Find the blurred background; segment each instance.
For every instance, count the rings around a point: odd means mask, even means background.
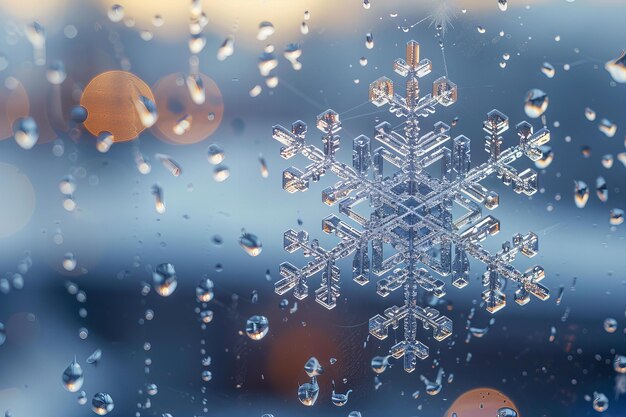
[[[626,247],[623,221],[626,150],[626,62],[615,62],[626,47],[626,4],[620,0],[488,0],[369,1],[239,0],[198,2],[162,0],[0,0],[0,272],[0,388],[0,413],[16,417],[53,414],[71,417],[91,414],[93,395],[106,392],[115,404],[111,415],[171,416],[275,416],[377,416],[495,416],[503,404],[521,416],[626,416],[626,295]],[[383,341],[368,337],[367,319],[402,300],[400,291],[382,300],[372,283],[361,288],[350,279],[351,259],[342,261],[342,298],[330,312],[310,298],[300,301],[273,293],[281,261],[304,265],[306,258],[282,250],[285,229],[306,230],[327,249],[337,242],[321,230],[321,220],[338,209],[321,203],[321,190],[335,182],[329,174],[305,193],[289,194],[281,189],[281,172],[293,164],[304,167],[303,159],[282,160],[271,126],[302,120],[309,125],[308,141],[321,145],[314,117],[330,107],[339,113],[343,124],[340,158],[349,163],[353,138],[361,134],[373,137],[375,123],[396,117],[368,103],[368,84],[384,74],[401,83],[392,70],[393,59],[404,56],[404,44],[413,38],[421,43],[421,55],[433,61],[433,72],[423,86],[445,73],[458,85],[459,101],[422,122],[423,129],[440,120],[452,126],[452,134],[471,137],[473,165],[484,162],[482,123],[488,111],[498,108],[515,124],[527,119],[538,129],[545,124],[553,134],[539,171],[541,191],[528,199],[492,179],[484,183],[500,193],[500,207],[492,214],[501,220],[501,233],[484,243],[492,251],[515,233],[533,231],[539,235],[540,253],[532,262],[544,266],[552,298],[521,307],[512,302],[493,317],[480,304],[482,265],[473,265],[471,285],[459,291],[450,284],[442,308],[454,322],[454,335],[439,344],[422,331],[420,337],[431,349],[431,356],[408,375],[393,358],[382,374],[371,369],[372,357],[386,356],[396,334]],[[302,367],[312,355],[324,366],[317,403],[309,408],[298,401],[297,387],[309,380]],[[152,270],[165,262],[174,265],[178,284],[166,298],[153,289]],[[525,95],[536,88],[548,97],[542,117],[529,119],[525,111]],[[253,315],[267,316],[270,331],[261,340],[246,336],[246,321]],[[76,357],[84,375],[82,387],[63,385],[63,373]],[[204,306],[196,301],[196,286],[205,275],[214,282],[214,298]],[[253,257],[238,244],[243,229],[259,238],[262,252]],[[444,373],[440,392],[429,396],[420,375],[433,382],[441,368]],[[575,204],[575,185],[583,182],[589,190],[588,202]],[[352,389],[345,407],[332,405],[333,388],[340,394]],[[513,129],[505,134],[505,147],[518,141]],[[535,164],[524,158],[516,166],[524,169]],[[516,265],[523,270],[532,263],[522,258]]]

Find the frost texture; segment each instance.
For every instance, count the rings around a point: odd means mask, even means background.
[[[340,179],[336,184],[322,191],[323,202],[330,206],[337,205],[345,220],[333,214],[323,220],[323,231],[339,238],[339,243],[331,249],[324,249],[304,231],[287,230],[284,235],[284,249],[289,252],[300,250],[310,261],[301,268],[285,261],[280,268],[281,278],[275,285],[276,293],[283,294],[291,290],[297,299],[308,297],[308,280],[321,272],[321,285],[315,292],[316,301],[328,309],[335,307],[340,291],[340,271],[335,261],[353,256],[352,276],[355,282],[363,286],[373,279],[377,279],[377,293],[384,297],[401,287],[404,295],[403,305],[390,307],[369,320],[369,333],[381,340],[387,338],[389,326],[396,329],[403,323],[403,339],[389,350],[395,359],[404,357],[404,368],[408,373],[414,370],[418,359],[426,359],[430,353],[428,347],[418,340],[418,326],[432,330],[434,339],[441,341],[452,334],[452,321],[434,308],[419,305],[425,292],[441,298],[445,295],[444,277],[450,277],[453,285],[461,289],[468,284],[471,257],[487,265],[481,281],[485,287],[482,297],[489,312],[494,313],[505,306],[506,296],[502,290],[503,279],[518,285],[514,298],[518,304],[526,304],[532,295],[542,300],[549,298],[549,290],[539,283],[545,276],[543,267],[535,266],[522,273],[512,265],[518,253],[532,258],[538,251],[538,239],[535,233],[516,234],[494,255],[480,245],[489,235],[495,235],[500,229],[499,219],[483,214],[483,207],[491,211],[499,205],[499,195],[479,183],[494,174],[516,192],[530,196],[537,191],[537,173],[530,168],[518,173],[511,164],[523,155],[534,161],[541,157],[540,147],[549,141],[550,133],[545,127],[535,133],[531,125],[524,121],[516,126],[520,144],[502,149],[502,134],[509,129],[509,118],[497,110],[489,112],[483,126],[486,133],[485,148],[489,155],[487,162],[470,168],[470,139],[462,135],[451,139],[449,126],[442,122],[435,123],[432,131],[420,134],[419,120],[435,113],[437,105],[450,106],[457,101],[457,86],[445,77],[434,80],[431,94],[419,97],[419,79],[431,73],[432,65],[428,59],[419,60],[419,43],[410,40],[406,47],[406,58],[394,60],[394,71],[407,79],[404,97],[394,92],[394,84],[389,78],[381,77],[369,86],[369,100],[376,106],[388,105],[391,113],[404,120],[402,132],[395,131],[387,121],[375,126],[374,142],[364,134],[354,139],[352,166],[338,161],[335,155],[339,147],[340,117],[331,109],[317,116],[317,127],[322,133],[322,148],[306,143],[307,125],[301,121],[293,123],[290,130],[279,125],[273,127],[273,137],[282,144],[281,157],[288,159],[300,154],[312,162],[302,170],[292,166],[283,172],[283,188],[291,193],[307,190],[311,181],[316,182],[329,171]],[[362,203],[368,203],[370,214],[366,217],[355,210]],[[442,167],[439,175],[430,175],[428,168],[437,163]],[[453,207],[462,208],[463,215],[453,217]]]

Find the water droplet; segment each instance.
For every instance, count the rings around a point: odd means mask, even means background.
[[[388,363],[389,356],[376,356],[372,358],[371,363],[371,367],[374,372],[378,374],[380,374],[384,372],[387,368],[389,365],[389,361]]]
[[[214,285],[211,279],[205,276],[199,282],[196,288],[196,296],[198,301],[206,303],[212,300],[214,296],[214,292],[213,291]]]
[[[202,310],[200,314],[200,318],[203,323],[208,324],[213,320],[214,315],[213,311],[209,310]]]
[[[100,349],[96,349],[86,360],[87,364],[92,364],[96,367],[101,360],[102,358],[102,350]]]
[[[200,33],[196,34],[191,34],[189,39],[188,44],[189,49],[192,54],[200,54],[206,45],[207,41],[206,37]]]
[[[275,33],[275,29],[272,23],[267,21],[264,21],[259,24],[259,27],[257,35],[257,39],[263,41],[265,40]]]
[[[96,141],[96,148],[99,152],[104,153],[108,152],[110,149],[114,141],[113,135],[109,132],[104,131],[99,134]]]
[[[185,115],[177,121],[177,122],[173,127],[172,129],[175,134],[179,136],[183,135],[189,131],[191,127],[192,117],[191,115]]]
[[[85,391],[80,391],[79,395],[78,396],[77,401],[79,405],[83,405],[87,404],[87,395]]]
[[[148,384],[146,387],[146,393],[151,396],[153,396],[157,394],[158,392],[158,388],[156,384]]]
[[[165,212],[166,208],[164,203],[163,196],[163,191],[161,187],[156,184],[152,186],[152,193],[155,198],[155,211],[160,214],[166,213]]]
[[[217,54],[217,58],[219,61],[223,61],[227,58],[233,55],[234,51],[234,37],[232,36],[228,36],[219,48]]]
[[[546,145],[544,145],[540,147],[542,154],[542,155],[539,159],[535,161],[535,164],[537,168],[544,169],[548,167],[552,162],[554,158],[554,153],[551,147]]]
[[[101,415],[106,415],[114,409],[114,405],[112,397],[109,394],[100,392],[101,393],[96,393],[92,399],[92,409],[96,414]]]
[[[362,414],[358,411],[351,411],[348,415],[348,417],[362,417]]]
[[[575,203],[578,208],[584,208],[588,200],[589,196],[589,190],[586,183],[582,181],[575,181],[574,197]]]
[[[605,180],[602,176],[598,176],[596,180],[596,194],[598,198],[601,202],[606,202],[608,199],[608,188],[607,184]]]
[[[370,9],[371,5],[369,0],[363,0],[363,8],[367,10],[368,9]]]
[[[6,329],[4,324],[0,322],[0,346],[4,344],[7,338]]]
[[[614,160],[613,155],[609,154],[605,154],[602,158],[601,160],[601,164],[602,164],[604,168],[609,169],[613,166]]]
[[[262,91],[262,87],[259,85],[255,85],[249,92],[250,97],[257,97]]]
[[[609,73],[613,79],[615,81],[619,83],[626,83],[626,50],[624,50],[619,57],[614,60],[609,61],[605,64],[605,68]]]
[[[261,176],[264,178],[268,178],[269,174],[269,173],[266,160],[265,159],[261,154],[259,157],[260,168]]]
[[[155,124],[158,118],[157,108],[154,102],[149,98],[141,94],[135,102],[135,107],[138,115],[142,124],[145,128],[149,128]]]
[[[82,386],[84,382],[84,376],[83,371],[81,367],[75,358],[68,366],[65,370],[62,375],[62,381],[64,386],[67,391],[71,392],[75,392],[79,391]]]
[[[616,355],[613,362],[613,366],[615,371],[619,373],[624,374],[626,373],[626,356],[622,355]]]
[[[505,407],[498,409],[496,417],[516,417],[518,416],[517,412],[513,409],[508,407]]]
[[[477,26],[477,29],[478,33],[482,34],[486,33],[486,29],[485,28],[481,26]]]
[[[541,116],[546,110],[548,106],[549,102],[547,94],[541,90],[537,89],[532,89],[526,93],[524,105],[524,109],[527,116],[533,118],[537,118]]]
[[[49,82],[54,85],[61,85],[66,78],[67,74],[65,70],[65,66],[61,60],[55,60],[49,65],[46,73],[46,77]]]
[[[207,151],[207,156],[208,162],[215,165],[220,163],[223,162],[225,156],[224,151],[219,145],[215,144],[210,144]]]
[[[191,98],[194,103],[198,105],[202,105],[206,100],[206,96],[204,87],[202,79],[199,75],[190,75],[186,77],[186,84]]]
[[[333,390],[331,399],[333,404],[336,406],[344,406],[348,401],[348,397],[352,390],[348,390],[345,394],[337,393]]]
[[[544,62],[541,68],[541,72],[547,77],[552,79],[555,75],[555,67],[549,63],[548,62]]]
[[[608,137],[612,137],[616,134],[617,130],[617,125],[609,120],[605,118],[602,118],[598,127],[598,129]]]
[[[307,360],[307,361],[304,366],[305,371],[309,377],[315,377],[323,374],[324,370],[317,358],[313,357],[312,357]]]
[[[506,11],[508,6],[507,0],[498,0],[498,6],[501,11]]]
[[[13,131],[15,140],[20,147],[27,150],[31,149],[36,144],[39,137],[38,127],[35,121],[32,117],[27,117],[23,118],[20,118],[15,121],[13,125]]]
[[[118,4],[114,4],[108,11],[107,14],[110,21],[116,23],[121,21],[124,17],[124,7]]]
[[[302,50],[299,45],[294,43],[287,44],[287,46],[283,54],[286,59],[291,63],[294,70],[299,70],[302,68],[302,64],[298,60],[302,54]]]
[[[70,195],[74,193],[76,189],[76,184],[73,177],[69,175],[65,177],[59,182],[59,189],[63,195]]]
[[[366,36],[365,45],[367,49],[373,49],[374,45],[374,41],[372,33],[367,33]]]
[[[596,112],[590,108],[586,106],[585,111],[585,117],[590,121],[594,121],[596,118]]]
[[[169,155],[161,154],[155,154],[155,156],[162,164],[173,176],[178,177],[182,173],[182,169],[179,164],[175,161]]]
[[[314,381],[310,383],[305,383],[299,386],[298,391],[298,398],[303,405],[308,406],[313,406],[318,398],[319,392],[319,385]]]
[[[609,223],[612,225],[619,225],[623,223],[624,221],[624,210],[616,208],[614,208],[610,210]]]
[[[307,23],[305,22],[307,21],[302,21],[301,23],[300,30],[301,28],[301,33],[305,35],[309,33],[309,28]]]
[[[153,281],[155,289],[160,296],[166,297],[172,294],[175,290],[177,286],[177,279],[175,269],[173,265],[169,263],[163,263],[158,265],[153,273]]]
[[[603,323],[604,330],[608,333],[614,333],[617,329],[618,325],[616,319],[612,318],[606,318]]]
[[[76,268],[77,264],[77,262],[73,254],[74,253],[69,252],[64,255],[64,257],[62,263],[63,268],[67,271],[72,271]]]
[[[594,392],[593,402],[593,406],[594,410],[598,412],[602,412],[606,411],[609,407],[609,401],[607,397],[602,393]]]
[[[80,105],[75,105],[77,106],[73,106],[70,112],[70,118],[73,122],[78,123],[82,123],[86,120],[88,116],[88,112],[86,108]]]
[[[251,256],[258,256],[262,251],[262,244],[259,238],[255,234],[249,233],[242,229],[242,233],[239,239],[239,243],[242,248]]]
[[[246,323],[246,333],[250,339],[255,340],[260,340],[265,337],[269,330],[269,320],[264,316],[256,315],[249,318]]]
[[[37,65],[44,65],[46,60],[45,46],[46,40],[46,35],[44,27],[38,22],[34,21],[26,26],[25,30],[25,34],[28,40],[33,47],[34,57],[34,63]]]
[[[219,165],[214,168],[213,176],[214,180],[218,182],[222,182],[229,178],[230,174],[230,172],[229,168],[223,165]]]

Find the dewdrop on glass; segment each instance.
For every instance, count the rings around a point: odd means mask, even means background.
[[[262,251],[262,244],[259,238],[254,234],[245,231],[245,229],[242,229],[242,233],[239,239],[239,243],[246,253],[254,257],[259,255]]]
[[[186,77],[186,84],[188,88],[189,93],[192,100],[195,104],[200,105],[205,102],[206,96],[204,87],[202,79],[199,75],[190,75]]]
[[[219,164],[224,161],[225,155],[224,151],[220,145],[216,144],[212,144],[208,146],[207,155],[207,159],[209,163],[215,165]]]
[[[193,116],[186,114],[188,115],[185,115],[176,122],[172,129],[173,133],[179,136],[181,136],[187,133],[191,129],[192,117]]]
[[[609,61],[605,64],[605,68],[609,73],[613,79],[615,81],[619,83],[626,83],[626,50],[624,50],[619,57],[614,60]]]
[[[162,164],[173,176],[178,177],[182,172],[182,168],[168,155],[157,153],[154,157],[159,160]]]
[[[79,391],[82,386],[84,382],[84,375],[83,371],[81,367],[76,360],[76,357],[68,366],[64,371],[62,375],[62,382],[65,389],[70,392],[75,392]]]
[[[263,178],[267,178],[269,175],[267,164],[265,159],[261,154],[258,159],[259,159],[261,175]]]
[[[135,102],[135,107],[138,115],[142,124],[145,128],[149,128],[155,124],[158,118],[157,108],[155,104],[152,100],[146,97],[141,94]]]
[[[233,55],[234,51],[234,37],[232,36],[228,36],[219,48],[217,54],[217,58],[219,61],[223,61],[227,58]]]
[[[72,195],[76,190],[76,184],[73,177],[70,175],[66,175],[59,183],[59,188],[60,192],[64,195]]]
[[[614,136],[616,134],[617,130],[617,125],[609,120],[605,118],[602,118],[598,126],[598,129],[608,137],[610,138]]]
[[[283,55],[291,64],[294,70],[299,70],[302,68],[302,64],[298,60],[302,54],[302,50],[299,45],[294,43],[291,43],[287,45]]]
[[[155,209],[157,213],[161,214],[165,213],[165,209],[166,210],[163,198],[163,191],[161,187],[159,185],[155,184],[152,188],[152,193],[155,198]]]
[[[246,333],[249,338],[256,341],[263,339],[269,331],[269,323],[268,319],[264,316],[256,315],[249,318],[246,323]]]
[[[109,132],[104,131],[99,134],[96,141],[96,148],[99,152],[104,153],[108,152],[110,149],[114,141],[113,135]]]
[[[213,173],[213,177],[216,182],[222,182],[229,178],[230,174],[230,172],[229,168],[223,165],[219,165],[217,166],[216,166]]]
[[[196,288],[196,297],[199,302],[206,303],[210,301],[214,298],[214,290],[213,292],[214,285],[211,279],[206,276],[204,276],[199,282]]]
[[[67,271],[69,272],[73,271],[76,267],[77,265],[77,261],[73,253],[69,252],[64,255],[64,257],[62,263],[63,268]]]
[[[147,160],[141,153],[138,148],[134,148],[134,154],[135,164],[137,169],[141,174],[146,175],[150,173],[151,171],[151,166],[149,162]]]
[[[23,149],[28,150],[34,147],[37,142],[39,138],[39,134],[37,125],[35,121],[32,117],[18,118],[13,124],[13,131],[15,140],[18,145]]]
[[[257,40],[263,41],[265,40],[275,33],[275,29],[272,23],[267,21],[262,21],[259,25],[257,36]]]
[[[205,36],[200,33],[196,34],[191,34],[189,40],[188,45],[189,49],[192,54],[200,54],[206,45],[207,40]]]
[[[46,73],[46,77],[49,83],[55,85],[59,85],[63,83],[67,76],[63,62],[60,60],[54,60],[48,67]]]
[[[46,61],[46,35],[44,27],[38,22],[34,21],[26,26],[25,31],[26,37],[31,44],[33,48],[33,59],[35,64],[39,66],[44,65]]]
[[[105,393],[96,393],[92,399],[92,410],[97,414],[102,416],[107,414],[114,409],[114,403],[112,398],[109,394]]]
[[[575,181],[574,195],[574,199],[575,203],[578,208],[584,208],[589,198],[589,191],[588,187],[586,183],[582,181]]]
[[[154,288],[158,294],[164,297],[168,297],[176,290],[177,286],[177,278],[174,266],[170,263],[162,263],[157,266],[152,275],[153,279]]]

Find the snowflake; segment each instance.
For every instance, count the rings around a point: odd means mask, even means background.
[[[419,59],[419,43],[410,40],[406,47],[406,59],[395,59],[394,71],[407,79],[405,97],[395,93],[391,79],[381,77],[369,86],[369,100],[376,106],[388,105],[391,113],[404,120],[402,133],[395,131],[387,121],[375,126],[375,145],[368,137],[361,135],[354,139],[352,167],[336,160],[341,124],[338,113],[328,109],[317,117],[317,128],[323,132],[321,148],[305,143],[306,123],[297,120],[289,130],[279,125],[273,127],[273,137],[282,144],[281,156],[286,159],[301,154],[312,162],[302,171],[292,166],[283,172],[283,188],[291,193],[308,190],[310,180],[316,182],[329,170],[340,179],[335,185],[322,191],[323,203],[338,206],[346,221],[335,215],[326,216],[322,225],[324,232],[336,235],[340,242],[330,250],[322,248],[317,240],[309,241],[308,232],[289,230],[284,233],[284,249],[289,252],[301,251],[310,261],[301,269],[288,262],[280,264],[281,278],[275,285],[275,292],[282,295],[291,289],[298,300],[308,296],[308,279],[321,272],[321,285],[315,292],[315,301],[329,309],[335,307],[340,291],[340,271],[336,264],[337,260],[353,255],[352,274],[355,282],[364,286],[372,278],[377,278],[377,293],[384,297],[403,287],[404,303],[400,306],[392,306],[369,320],[369,332],[380,340],[387,338],[389,327],[397,329],[403,321],[403,339],[389,350],[395,359],[404,357],[404,368],[408,373],[414,370],[418,359],[428,358],[429,348],[417,339],[419,321],[425,329],[432,329],[434,339],[441,341],[452,334],[452,321],[433,308],[420,306],[421,295],[428,292],[439,298],[445,296],[445,284],[440,278],[450,276],[454,286],[461,288],[468,284],[471,257],[487,265],[482,281],[486,288],[481,295],[488,312],[494,313],[505,306],[506,297],[502,290],[503,279],[517,284],[514,300],[523,306],[533,295],[542,300],[549,298],[549,290],[538,282],[545,276],[542,266],[535,266],[522,273],[511,264],[519,253],[531,258],[539,251],[537,234],[516,234],[494,255],[480,245],[488,236],[498,233],[500,221],[490,215],[483,216],[482,207],[493,211],[499,204],[499,195],[479,183],[493,173],[517,193],[534,194],[537,189],[537,173],[530,168],[519,173],[510,165],[524,155],[534,161],[541,157],[540,147],[550,140],[550,132],[544,128],[534,134],[530,123],[522,122],[516,126],[520,144],[502,150],[502,135],[509,127],[508,117],[496,110],[489,112],[483,126],[486,133],[485,150],[490,154],[487,162],[470,169],[470,140],[462,134],[451,140],[449,126],[442,122],[435,123],[433,131],[420,134],[419,119],[434,113],[437,105],[450,106],[457,101],[457,86],[443,76],[432,83],[432,93],[420,98],[418,80],[431,72],[432,64],[428,59]],[[365,202],[369,203],[369,217],[357,213],[357,206]],[[441,175],[431,175],[427,169],[437,162],[441,167]],[[463,216],[453,216],[454,205],[463,209]],[[383,174],[383,167],[391,169],[390,175]]]

